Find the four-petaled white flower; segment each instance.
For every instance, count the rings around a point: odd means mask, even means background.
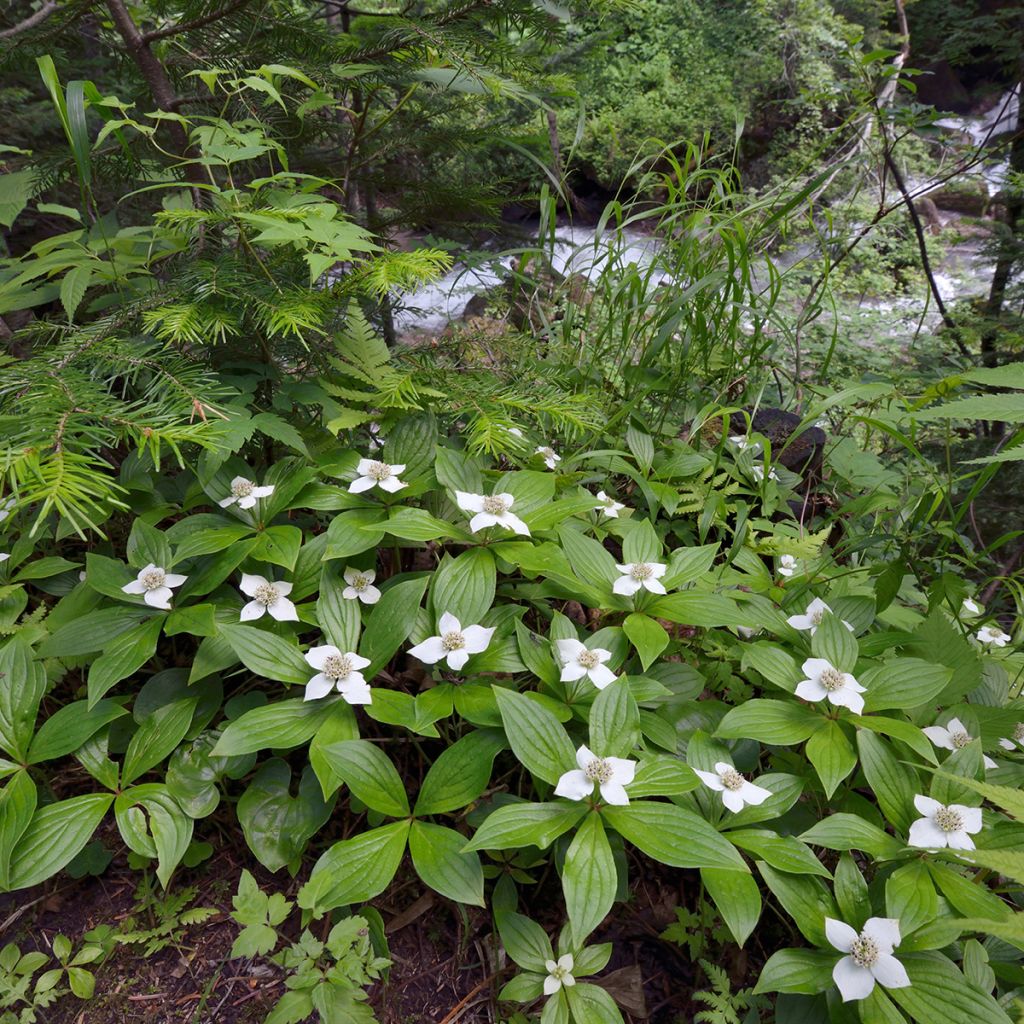
[[[610,518],[618,518],[620,511],[624,510],[626,506],[607,495],[603,490],[598,492],[597,497],[598,503],[595,507],[595,510],[599,510],[606,516]]]
[[[173,595],[172,590],[184,584],[188,577],[184,575],[171,573],[153,563],[149,564],[139,572],[136,579],[121,588],[124,593],[135,595],[142,595],[145,603],[152,607],[167,610],[171,609],[170,600]]]
[[[999,743],[1002,748],[1011,751],[1017,750],[1018,746],[1024,747],[1024,722],[1019,722],[1015,727],[1012,739],[1008,738],[1000,738]]]
[[[944,805],[935,799],[919,794],[914,797],[915,809],[924,816],[912,823],[909,832],[908,846],[926,849],[938,849],[947,847],[951,849],[968,850],[976,848],[970,836],[982,829],[982,813],[980,808],[956,804]]]
[[[560,990],[563,986],[572,987],[577,983],[572,973],[574,966],[574,957],[570,954],[563,954],[557,961],[549,959],[545,961],[545,968],[548,974],[543,983],[543,992],[545,996],[551,996]]]
[[[834,705],[846,707],[858,715],[863,711],[865,701],[861,695],[867,690],[850,674],[839,670],[828,661],[820,658],[810,658],[803,663],[802,670],[807,677],[796,685],[795,694],[805,700],[814,702],[826,699]]]
[[[997,647],[1005,647],[1012,639],[1010,635],[1005,633],[996,626],[992,625],[987,625],[978,630],[976,634],[976,638],[979,642]]]
[[[263,576],[243,573],[239,588],[243,594],[253,599],[243,606],[240,617],[240,621],[251,621],[259,618],[265,613],[269,613],[276,621],[298,621],[298,615],[294,603],[286,597],[292,591],[292,583],[283,581],[269,581]]]
[[[867,920],[860,933],[844,922],[825,917],[826,936],[833,947],[847,955],[840,959],[833,969],[833,978],[844,1002],[864,999],[873,991],[876,982],[887,988],[908,988],[911,983],[904,967],[892,954],[901,939],[898,920],[874,917]]]
[[[343,573],[343,577],[347,585],[342,592],[342,597],[349,600],[356,599],[366,604],[375,604],[381,599],[381,592],[378,588],[372,585],[375,579],[375,570],[362,570],[346,567]]]
[[[792,555],[785,554],[780,556],[778,566],[778,574],[785,577],[792,577],[798,569],[798,563],[796,557]]]
[[[614,757],[599,758],[584,745],[577,750],[576,757],[578,769],[562,773],[554,790],[556,794],[578,802],[591,795],[595,787],[599,788],[601,798],[606,804],[622,806],[630,803],[625,788],[635,779],[636,761]]]
[[[266,498],[274,493],[274,485],[258,486],[252,481],[237,475],[231,482],[229,495],[218,502],[219,507],[224,508],[236,503],[242,509],[246,510],[254,507],[258,499]]]
[[[604,663],[610,660],[612,652],[601,648],[590,649],[577,639],[560,639],[555,643],[562,663],[561,681],[566,682],[577,681],[586,675],[599,691],[614,681],[617,677]]]
[[[411,648],[408,652],[425,663],[433,664],[445,658],[449,668],[457,671],[463,668],[471,655],[483,652],[488,646],[495,629],[473,624],[463,628],[457,618],[446,611],[440,617],[438,625],[440,633]]]
[[[353,652],[343,652],[333,645],[325,645],[310,648],[304,655],[306,662],[318,672],[306,683],[304,701],[323,698],[334,689],[350,704],[368,704],[372,702],[370,688],[360,670],[370,665],[371,661]]]
[[[761,804],[772,795],[771,791],[746,780],[733,766],[725,762],[717,762],[714,766],[714,772],[710,772],[694,769],[699,778],[713,791],[722,793],[722,800],[725,807],[732,812],[739,812],[745,804],[756,806]]]
[[[831,607],[820,598],[814,598],[808,605],[804,614],[793,615],[787,618],[787,624],[793,628],[802,631],[808,631],[813,636],[825,615],[832,612]],[[855,629],[848,621],[842,620],[845,627],[851,632]]]
[[[752,474],[757,482],[763,482],[765,478],[765,474],[764,467],[760,465],[754,465],[752,468]],[[768,475],[768,479],[771,481],[778,481],[779,478],[774,468],[769,468]]]
[[[470,521],[470,528],[473,533],[490,526],[500,526],[515,533],[530,536],[530,529],[520,518],[511,512],[515,499],[511,493],[501,493],[490,495],[482,495],[456,491],[456,500],[459,508],[465,511],[475,513]]]
[[[946,726],[937,725],[926,727],[922,730],[935,746],[945,749],[952,750],[960,749],[968,745],[973,739],[961,721],[957,718],[951,718]],[[983,761],[986,768],[997,768],[997,763],[987,755],[983,755]]]
[[[983,607],[970,598],[964,598],[961,609],[961,614],[965,616],[976,616],[983,613]]]
[[[370,489],[376,486],[389,493],[393,493],[407,486],[406,482],[401,481],[398,477],[406,468],[404,464],[391,465],[381,461],[367,458],[359,459],[357,466],[358,477],[349,485],[349,493],[359,493]]]
[[[614,583],[612,588],[614,593],[630,597],[642,588],[656,594],[664,595],[666,590],[660,579],[665,573],[667,569],[666,564],[639,562],[638,563],[616,564],[616,568],[623,574]]]
[[[561,458],[551,446],[540,446],[535,449],[535,454],[541,455],[547,468],[554,470]]]
[[[755,454],[761,450],[761,442],[752,441],[745,435],[731,435],[728,440],[739,452],[743,452],[749,449]]]

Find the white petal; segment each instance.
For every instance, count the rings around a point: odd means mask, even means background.
[[[599,648],[592,648],[590,652],[598,658],[599,663],[603,663],[609,661],[611,658],[611,652],[605,649]]]
[[[959,719],[954,717],[949,720],[946,728],[951,733],[962,732],[966,734],[968,733],[967,729]]]
[[[916,848],[927,849],[941,849],[947,845],[947,834],[937,826],[932,818],[928,817],[913,822],[910,828],[908,838],[908,845]]]
[[[658,579],[664,576],[667,570],[667,565],[662,563],[647,563],[653,578]]]
[[[612,589],[614,593],[626,596],[633,596],[640,588],[642,583],[630,576],[622,576],[614,582]]]
[[[261,618],[266,610],[266,605],[256,601],[251,601],[242,607],[240,615],[240,621],[250,621]]]
[[[358,578],[364,575],[358,570],[350,567],[346,567],[342,574],[345,581],[349,584],[354,584]]]
[[[828,660],[820,658],[810,658],[805,660],[802,666],[802,670],[810,679],[817,679],[823,671],[834,668]]]
[[[543,994],[546,996],[552,996],[562,988],[562,981],[550,974],[544,978],[543,987]]]
[[[433,664],[442,659],[447,653],[440,636],[434,636],[409,649],[410,654],[427,664]]]
[[[999,745],[1006,750],[1012,751],[1016,750],[1016,745],[1011,739],[1005,738],[1001,738],[999,741]]]
[[[182,586],[187,581],[188,577],[187,575],[168,573],[165,576],[165,586],[174,588]]]
[[[568,953],[558,957],[557,966],[568,972],[572,972],[574,968],[574,959],[572,955]]]
[[[589,678],[596,688],[600,690],[609,685],[617,679],[616,675],[606,665],[600,664],[588,671]]]
[[[455,671],[461,670],[469,660],[470,653],[465,649],[459,649],[448,653],[446,661],[449,668]]]
[[[650,592],[661,595],[665,595],[667,592],[665,587],[658,579],[651,577],[642,581],[642,585]]]
[[[858,937],[857,931],[846,923],[836,919],[825,917],[825,929],[826,937],[833,947],[841,952],[849,953],[854,942]]]
[[[576,760],[577,764],[580,769],[586,769],[589,764],[597,758],[590,749],[584,744],[577,749],[576,756]]]
[[[918,794],[914,796],[913,801],[915,807],[919,813],[927,817],[933,817],[938,810],[944,806],[939,801],[922,794]]]
[[[368,458],[361,458],[357,464],[357,473],[361,476],[367,476],[375,461]]]
[[[813,616],[817,613],[823,614],[831,612],[831,607],[820,598],[813,598],[807,606],[806,612],[809,617]]]
[[[488,647],[496,627],[485,627],[478,625],[472,625],[464,628],[463,633],[466,643],[466,651],[470,654],[480,653]]]
[[[383,490],[390,493],[394,493],[408,486],[408,484],[400,480],[394,475],[378,481],[378,486]]]
[[[826,698],[829,693],[822,684],[815,679],[807,679],[799,682],[795,689],[795,695],[810,702],[816,702]]]
[[[262,486],[254,487],[251,493],[252,496],[256,498],[263,498],[271,496],[275,489],[274,485],[266,485]]]
[[[344,588],[342,594],[343,599],[350,600],[359,598],[360,594],[354,587],[350,586]]]
[[[264,576],[247,574],[243,573],[239,587],[242,593],[253,598],[258,587],[265,586],[269,583]]]
[[[741,792],[722,788],[722,798],[724,806],[729,810],[735,813],[741,811],[744,805],[744,800]]]
[[[498,524],[499,520],[495,515],[485,512],[479,512],[470,519],[470,528],[473,533],[479,532],[481,530]]]
[[[983,755],[983,764],[986,769],[994,769],[998,767],[998,765],[996,761],[987,755]]]
[[[293,602],[283,597],[279,597],[273,604],[268,607],[269,614],[277,621],[299,621],[299,617],[295,606]]]
[[[520,535],[531,536],[530,528],[517,516],[507,511],[501,515],[499,520],[500,524]]]
[[[786,620],[788,625],[795,629],[802,631],[812,629],[814,624],[808,615],[799,614],[791,616]]]
[[[719,792],[724,791],[724,786],[717,774],[697,769],[693,769],[696,775],[703,781],[706,786],[714,791]]]
[[[965,850],[970,850],[975,849],[975,843],[966,832],[961,830],[947,833],[946,838],[947,845],[950,849]]]
[[[610,781],[600,785],[600,794],[605,803],[615,806],[623,806],[628,805],[629,801],[628,795],[622,785],[613,781]]]
[[[222,499],[217,502],[218,506],[222,508],[226,508],[235,503],[237,499],[234,495],[230,495],[223,499]]]
[[[587,669],[576,661],[565,663],[562,668],[560,676],[560,680],[564,682],[573,682],[587,675]]]
[[[310,679],[306,685],[304,697],[304,701],[316,699],[320,699],[330,694],[334,687],[334,681],[321,673],[319,673]]]
[[[633,563],[621,564],[616,563],[616,569],[621,573],[625,575],[629,575],[632,571],[634,565]]]
[[[566,987],[572,987],[576,985],[576,981],[575,977],[571,974],[567,974],[563,979],[563,985]]]
[[[963,824],[963,831],[973,834],[979,832],[982,827],[982,811],[980,807],[970,807],[955,804],[950,806],[960,814]]]
[[[565,773],[560,777],[554,791],[555,795],[578,801],[583,799],[593,792],[593,783],[582,770],[573,770]]]
[[[714,766],[715,771],[721,778],[727,771],[733,770],[733,766],[731,764],[724,762],[716,762]]]
[[[170,600],[173,595],[171,588],[165,586],[153,589],[146,592],[144,596],[144,602],[149,606],[162,609],[170,609]]]
[[[462,632],[461,622],[455,616],[448,612],[441,613],[438,624],[439,630],[442,635],[449,632]]]
[[[124,593],[135,595],[146,594],[146,587],[138,580],[134,580],[120,588]]]
[[[903,965],[894,956],[882,954],[870,971],[878,982],[887,988],[901,988],[910,986],[911,982]]]
[[[291,582],[283,581],[276,581],[273,585],[276,591],[279,596],[286,596],[290,594],[293,588],[293,584]]]
[[[839,991],[844,1002],[866,998],[872,991],[875,985],[875,978],[868,969],[858,967],[849,955],[839,960],[833,970],[833,979]]]
[[[352,678],[342,681],[337,684],[338,691],[349,705],[372,703],[372,696],[370,688],[361,675],[353,672],[352,677],[358,676],[358,678]]]
[[[615,757],[609,757],[605,759],[612,769],[611,781],[624,786],[631,784],[634,780],[637,764],[633,760]]]
[[[456,503],[460,509],[477,513],[482,512],[483,506],[484,496],[460,491],[456,491]]]
[[[865,922],[863,931],[877,944],[883,955],[888,955],[900,944],[901,936],[898,919],[873,917]]]
[[[828,694],[828,698],[831,703],[836,706],[844,706],[851,710],[854,714],[861,714],[864,708],[865,702],[862,696],[848,686],[844,686],[841,690],[833,691]]]
[[[338,648],[332,645],[313,646],[305,653],[304,657],[307,663],[316,670],[322,671],[328,657],[339,657],[342,653]]]
[[[931,726],[921,729],[924,733],[935,746],[946,749],[952,750],[954,747],[949,730],[941,726]]]
[[[739,792],[745,802],[750,805],[757,806],[761,804],[772,795],[771,791],[765,788],[750,782],[744,782]]]
[[[369,666],[371,663],[370,659],[364,657],[359,655],[354,652],[346,652],[346,656],[355,670],[361,670]]]
[[[382,595],[380,590],[374,586],[367,585],[362,592],[358,594],[359,599],[365,604],[376,604],[380,599]]]
[[[350,484],[349,489],[349,493],[362,493],[372,488],[378,482],[370,477],[359,477]]]
[[[545,970],[549,973],[555,971],[558,966],[557,962],[553,959],[546,959],[545,962]]]
[[[252,509],[256,504],[256,498],[250,495],[240,497],[238,500],[238,504],[241,509],[246,510]]]
[[[585,645],[577,639],[567,638],[556,640],[556,648],[560,659],[563,663],[574,661],[580,653],[586,650]]]

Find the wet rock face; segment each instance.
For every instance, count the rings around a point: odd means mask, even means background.
[[[746,413],[733,413],[730,419],[730,429],[735,434],[747,434],[747,414],[750,418],[752,432],[762,434],[770,440],[773,459],[790,471],[806,476],[817,474],[822,464],[827,436],[823,430],[815,426],[805,427],[796,434],[802,420],[799,415],[778,408],[762,408]]]

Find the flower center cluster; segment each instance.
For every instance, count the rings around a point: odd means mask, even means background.
[[[653,574],[653,570],[651,566],[645,563],[635,563],[632,568],[630,574],[634,580],[642,581],[651,578]]]
[[[166,574],[163,569],[153,569],[143,574],[141,582],[147,591],[155,590],[164,586]]]
[[[811,613],[810,618],[811,621],[815,626],[820,625],[823,620],[825,612],[823,609],[817,609]]]
[[[269,583],[265,583],[257,586],[253,597],[255,601],[268,607],[274,604],[278,600],[279,595],[275,586]]]
[[[252,481],[244,480],[237,480],[231,484],[231,492],[234,497],[238,498],[250,496],[255,486]]]
[[[963,824],[963,820],[960,813],[948,807],[941,807],[935,812],[934,819],[937,826],[943,831],[948,833],[962,830]]]
[[[367,469],[366,475],[370,478],[376,481],[381,481],[389,478],[392,473],[392,468],[390,465],[380,461],[371,461]]]
[[[501,515],[507,512],[509,507],[506,501],[502,497],[495,495],[483,497],[482,507],[484,512],[493,515]]]
[[[353,668],[351,659],[344,655],[331,655],[326,658],[322,670],[323,674],[334,680],[338,680],[346,678],[351,672]]]
[[[550,975],[556,979],[562,981],[571,974],[570,970],[557,964],[550,972]]]
[[[950,734],[950,739],[955,749],[961,749],[967,746],[971,742],[971,738],[964,730]]]
[[[352,588],[358,592],[364,591],[369,584],[369,581],[367,577],[363,575],[356,575],[353,579],[351,583]]]
[[[844,674],[837,669],[830,666],[821,672],[819,679],[822,686],[829,692],[835,692],[843,688],[844,684]]]
[[[732,767],[721,774],[720,779],[725,788],[731,791],[737,791],[742,788],[744,781],[743,776]]]
[[[869,968],[875,965],[878,960],[880,953],[877,943],[871,938],[865,934],[861,934],[851,945],[850,955],[857,966],[863,968]]]
[[[587,669],[591,669],[595,667],[600,663],[598,655],[594,652],[589,650],[584,650],[579,653],[577,657],[577,663]]]
[[[466,644],[464,634],[460,631],[451,631],[442,635],[441,640],[442,645],[445,651],[451,652],[464,648]]]
[[[554,451],[551,447],[543,447],[538,451],[544,458],[549,459],[554,458],[556,453]]]
[[[1014,740],[1018,742],[1024,742],[1024,722],[1020,722],[1015,727],[1013,735]]]
[[[584,773],[589,781],[601,784],[609,782],[611,780],[614,770],[612,765],[605,759],[600,758],[596,758],[587,765]]]

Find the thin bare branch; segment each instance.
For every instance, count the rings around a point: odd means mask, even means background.
[[[58,9],[59,5],[55,0],[48,0],[35,12],[17,24],[7,29],[0,30],[0,38],[12,38],[39,25]]]

